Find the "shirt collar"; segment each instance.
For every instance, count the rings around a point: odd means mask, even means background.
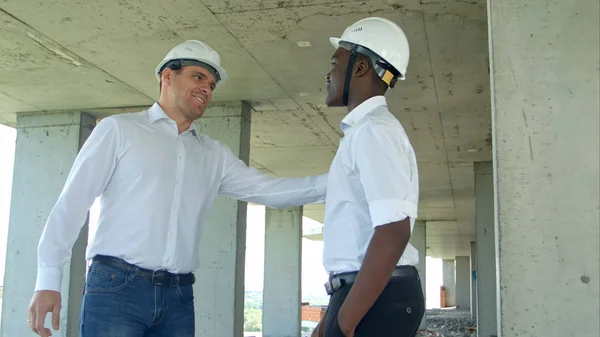
[[[384,96],[375,96],[368,99],[362,103],[354,109],[342,120],[341,124],[341,128],[344,132],[348,129],[354,126],[360,122],[367,114],[379,106],[387,106],[387,102]]]
[[[152,124],[157,121],[160,120],[164,119],[171,123],[176,124],[172,119],[168,117],[168,116],[157,102],[155,102],[150,108],[148,111],[148,117],[150,124]],[[199,135],[195,123],[192,123],[188,131],[190,131],[194,136],[198,137]]]

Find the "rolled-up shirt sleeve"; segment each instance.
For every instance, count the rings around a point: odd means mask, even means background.
[[[52,290],[60,292],[64,266],[71,256],[71,250],[86,219],[87,213],[94,201],[104,190],[117,163],[117,147],[120,140],[116,122],[107,117],[97,125],[78,153],[62,190],[55,205],[49,215],[38,246],[38,270],[35,290]]]
[[[298,206],[313,203],[324,203],[326,196],[328,174],[317,175],[298,178],[273,178],[261,172],[254,168],[248,166],[241,160],[235,156],[229,148],[223,145],[223,174],[221,183],[218,194],[240,200],[259,204],[274,208],[278,208]]]
[[[403,220],[407,217],[412,218],[417,218],[418,191],[413,187],[412,178],[414,173],[409,161],[408,152],[409,142],[398,132],[404,132],[392,124],[372,122],[360,127],[356,132],[352,149],[352,158],[359,172],[360,179],[369,208],[370,215],[373,227],[376,227]]]

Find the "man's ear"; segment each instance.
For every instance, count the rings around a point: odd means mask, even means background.
[[[370,66],[369,62],[361,58],[358,58],[355,62],[354,69],[353,74],[354,72],[354,76],[359,77],[365,76],[369,72]]]
[[[166,86],[170,86],[173,76],[173,70],[169,68],[165,68],[162,73],[161,76],[161,82],[165,84]]]

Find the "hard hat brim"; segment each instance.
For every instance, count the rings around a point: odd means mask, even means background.
[[[217,85],[219,85],[226,81],[228,77],[228,75],[224,69],[220,66],[209,60],[196,58],[189,58],[203,63],[205,63],[213,67],[219,74],[221,78]],[[175,59],[166,59],[159,63],[155,71],[155,75],[158,81],[159,80],[160,82],[160,77],[161,77],[159,72],[162,67],[168,62],[169,62]]]
[[[343,40],[345,39],[331,37],[330,40],[330,42],[337,51],[338,48],[342,48],[348,50],[349,45],[351,45],[356,44],[361,45],[361,44],[355,41],[349,40]],[[346,44],[346,47],[342,46],[342,44]]]
[[[330,37],[330,42],[336,50],[337,49],[341,46],[340,45],[341,39],[340,38]]]

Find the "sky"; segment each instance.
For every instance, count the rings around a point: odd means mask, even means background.
[[[0,286],[3,282],[4,276],[6,251],[10,206],[10,200],[15,152],[16,129],[0,125]],[[264,280],[264,263],[265,213],[265,206],[248,205],[247,218],[246,269],[245,286],[247,291],[262,291]],[[327,275],[322,265],[322,255],[323,243],[319,241],[314,241],[302,238],[302,293],[303,299],[313,297],[321,297],[324,301],[327,297],[323,285],[327,279]],[[439,306],[439,290],[442,283],[442,260],[427,257],[427,306],[428,308]],[[303,216],[303,230],[322,226],[322,224]],[[95,203],[90,212],[90,224],[96,223],[98,216],[98,203]]]

